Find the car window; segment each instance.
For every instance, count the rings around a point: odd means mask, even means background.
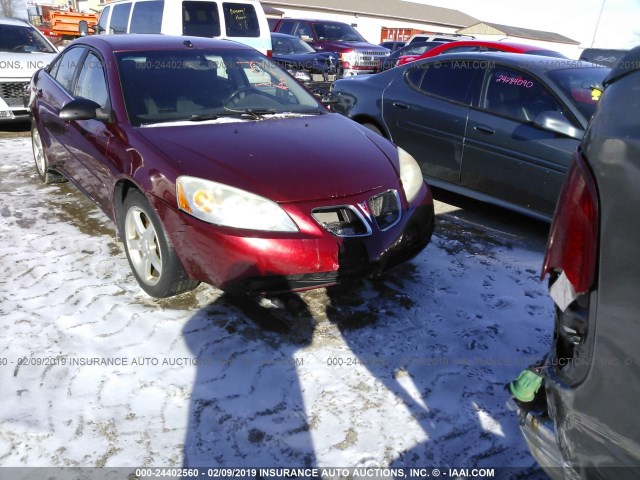
[[[477,69],[470,66],[465,65],[466,69],[460,66],[461,62],[437,62],[430,64],[422,64],[414,69],[417,70],[425,70],[424,74],[419,82],[416,82],[417,78],[417,73],[413,78],[412,85],[417,88],[423,93],[443,98],[452,101],[460,103],[470,103],[469,95],[474,74]]]
[[[75,47],[67,49],[58,61],[56,66],[51,71],[51,72],[55,71],[54,77],[62,87],[70,93],[72,92],[72,86],[74,77],[80,63],[82,57],[87,50],[83,47]]]
[[[99,104],[102,108],[106,107],[108,100],[108,92],[103,64],[100,60],[94,53],[90,52],[86,57],[84,61],[78,77],[74,91],[74,95],[86,98],[94,101]]]
[[[122,34],[127,33],[127,28],[129,19],[129,15],[131,8],[131,3],[123,3],[125,4],[120,4],[113,7],[113,11],[111,17],[110,25],[110,29],[111,33],[118,34]]]
[[[486,88],[486,92],[481,101],[481,107],[494,113],[511,117],[527,122],[534,121],[537,115],[544,111],[552,111],[564,114],[562,105],[540,80],[524,72],[504,67],[496,67],[490,74]]]
[[[182,4],[183,28],[183,35],[197,36],[202,37],[216,37],[221,35],[220,23],[217,4],[214,2],[190,1],[184,1]]]
[[[96,29],[96,33],[101,34],[107,31],[107,23],[111,6],[105,6],[102,11]]]
[[[161,28],[163,13],[164,1],[160,0],[155,0],[151,1],[139,1],[135,3],[131,18],[130,33],[161,33]]]
[[[313,33],[310,25],[306,23],[302,22],[301,22],[297,24],[299,25],[295,31],[295,36],[302,38],[304,37],[313,38]]]
[[[604,89],[603,84],[605,77],[611,71],[607,68],[597,67],[589,67],[585,68],[570,68],[553,70],[546,73],[563,91],[577,107],[586,118],[590,119],[594,112],[600,96],[600,92]]]
[[[242,114],[246,110],[264,110],[275,113],[323,113],[316,100],[306,89],[275,64],[253,49],[232,51],[193,49],[195,50],[123,52],[117,54],[117,63],[129,121],[135,126],[188,120],[195,116],[225,116]]]
[[[223,7],[226,29],[226,35],[230,37],[260,37],[260,29],[256,12],[254,6],[250,4],[230,3],[224,2]]]
[[[29,26],[15,25],[0,25],[0,51],[6,52],[25,53],[37,53],[41,52],[52,53],[56,51],[42,38],[37,30]]]
[[[293,35],[294,31],[294,30],[296,23],[295,21],[287,21],[285,20],[281,22],[278,32],[280,33]]]
[[[446,49],[441,53],[447,53],[447,54],[451,53],[468,52],[473,52],[480,51],[482,47],[476,46],[457,46],[459,47],[454,47]]]

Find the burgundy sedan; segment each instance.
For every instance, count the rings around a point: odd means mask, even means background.
[[[350,276],[376,275],[416,255],[428,244],[433,228],[433,200],[417,164],[409,154],[373,132],[340,115],[331,113],[285,71],[253,49],[233,42],[199,38],[146,35],[92,36],[74,41],[47,68],[37,72],[32,79],[30,108],[33,115],[32,138],[36,167],[44,184],[69,180],[115,221],[133,272],[143,290],[157,298],[183,293],[204,282],[229,290],[264,292],[307,289],[330,285]]]

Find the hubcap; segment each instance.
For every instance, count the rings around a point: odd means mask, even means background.
[[[46,171],[46,163],[43,149],[41,140],[38,131],[34,128],[32,136],[34,156],[36,165],[41,175],[45,175]]]
[[[158,283],[162,274],[162,259],[156,231],[151,221],[142,209],[134,206],[128,210],[125,220],[125,239],[130,258],[134,268],[139,277],[147,284],[152,286]]]

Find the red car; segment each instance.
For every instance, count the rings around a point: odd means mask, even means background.
[[[334,284],[345,277],[378,274],[418,254],[430,241],[434,218],[432,196],[413,157],[380,136],[342,116],[330,112],[290,75],[257,51],[238,43],[204,38],[138,34],[84,37],[70,44],[48,67],[35,73],[31,85],[32,139],[36,168],[44,184],[68,180],[98,204],[116,224],[134,275],[145,292],[156,297],[166,297],[187,291],[204,281],[224,289],[261,292],[306,289]]]
[[[567,58],[558,52],[531,45],[497,41],[467,40],[469,41],[458,41],[445,43],[429,50],[420,55],[411,55],[401,56],[398,60],[397,66],[446,53],[472,52],[489,51],[497,51],[547,56],[561,58]]]

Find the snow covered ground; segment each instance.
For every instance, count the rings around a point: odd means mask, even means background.
[[[0,466],[117,466],[398,467],[516,467],[513,476],[541,475],[522,440],[514,414],[506,408],[505,384],[548,349],[552,328],[552,304],[539,274],[543,250],[459,220],[452,213],[440,215],[432,243],[414,260],[379,280],[270,298],[233,297],[204,284],[190,294],[163,301],[152,300],[138,288],[109,220],[71,185],[41,186],[33,166],[29,138],[0,139],[0,392]]]

